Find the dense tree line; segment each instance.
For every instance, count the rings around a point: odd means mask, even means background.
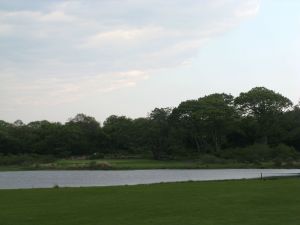
[[[268,160],[292,160],[298,157],[300,150],[300,110],[299,105],[294,106],[290,100],[280,94],[263,87],[256,87],[247,92],[241,94],[235,98],[229,94],[224,93],[207,95],[198,99],[184,101],[174,108],[156,108],[145,118],[132,119],[124,116],[113,115],[107,118],[102,125],[92,117],[82,114],[77,115],[64,124],[45,121],[36,121],[24,124],[20,119],[11,124],[0,120],[0,155],[23,154],[52,155],[56,157],[63,157],[87,155],[101,156],[108,155],[145,155],[150,154],[156,159],[182,157],[196,157],[203,154],[216,156],[222,158],[248,162]]]

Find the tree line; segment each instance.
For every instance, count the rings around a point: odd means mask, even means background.
[[[254,87],[250,91],[240,93],[237,97],[223,93],[217,93],[205,96],[198,99],[184,101],[174,108],[155,108],[147,117],[134,119],[123,116],[111,115],[101,124],[92,117],[82,114],[78,114],[63,124],[58,122],[36,121],[25,124],[20,120],[10,123],[0,120],[0,156],[24,154],[51,155],[56,157],[87,156],[103,157],[109,155],[127,156],[132,155],[146,156],[150,154],[155,159],[176,158],[180,157],[193,158],[202,155],[209,155],[225,159],[247,162],[274,160],[294,160],[298,157],[300,150],[300,105],[295,105],[287,98],[282,95],[264,87]]]

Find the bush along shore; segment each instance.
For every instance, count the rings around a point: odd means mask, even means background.
[[[14,155],[10,156],[4,156],[0,157],[2,161],[0,167],[0,171],[9,171],[32,170],[125,170],[148,169],[230,169],[253,168],[300,168],[300,161],[282,161],[274,160],[261,162],[259,161],[248,162],[223,159],[210,155],[205,155],[192,159],[170,159],[158,160],[142,158],[105,158],[97,159],[88,157],[57,159],[52,157],[53,156],[46,157],[23,155]]]

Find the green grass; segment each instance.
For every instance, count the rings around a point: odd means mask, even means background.
[[[174,183],[147,185],[93,188],[64,188],[17,190],[0,190],[0,225],[7,225],[201,225],[299,225],[300,217],[300,178],[295,178],[260,181],[262,180],[254,180]]]

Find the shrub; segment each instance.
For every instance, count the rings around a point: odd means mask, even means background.
[[[272,150],[268,145],[262,144],[255,144],[242,148],[227,149],[222,152],[221,153],[221,157],[225,158],[226,159],[234,159],[239,162],[254,163],[271,160],[272,156]]]
[[[289,163],[299,158],[299,155],[296,150],[292,147],[282,144],[272,148],[267,145],[263,144],[255,144],[243,148],[225,149],[225,150],[221,152],[221,157],[227,159],[234,159],[239,162],[254,163],[269,161],[273,160],[275,166],[281,166],[283,162],[289,162]]]
[[[89,155],[89,159],[104,159],[105,155],[102,153],[96,153],[98,152],[94,153],[90,156]]]
[[[205,154],[200,156],[200,161],[205,164],[221,163],[224,163],[224,159],[221,159],[213,155]]]
[[[20,154],[18,155],[0,155],[0,165],[4,166],[15,165],[28,165],[42,163],[50,163],[55,161],[55,158],[52,156],[42,155],[44,156],[38,155]]]
[[[288,146],[284,144],[280,144],[274,148],[273,149],[273,158],[282,160],[283,161],[292,161],[298,158],[299,156],[295,148]]]
[[[111,164],[107,162],[103,162],[91,161],[88,166],[88,169],[92,169],[94,170],[101,169],[99,170],[111,169],[112,167],[112,165]]]

